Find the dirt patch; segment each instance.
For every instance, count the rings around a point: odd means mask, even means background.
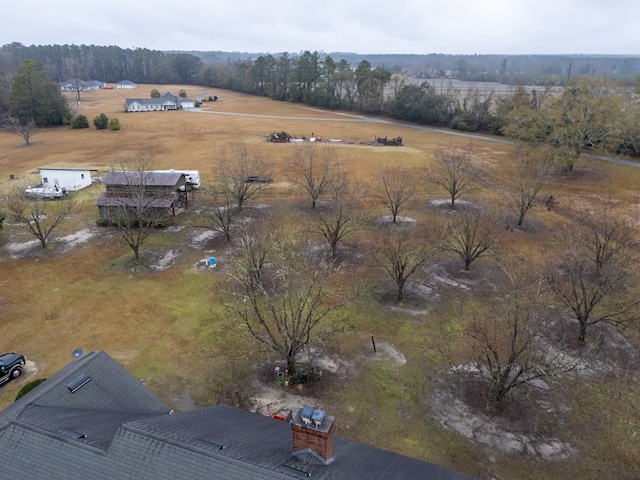
[[[368,345],[363,350],[361,354],[362,358],[374,361],[386,361],[395,367],[399,367],[407,363],[405,355],[401,352],[392,344],[385,342],[376,342],[376,349],[374,352],[372,345]]]
[[[171,266],[178,257],[179,253],[178,249],[174,249],[163,252],[153,252],[154,257],[155,257],[150,268],[152,270],[157,271],[164,270]],[[145,255],[151,255],[149,252]]]
[[[295,385],[285,386],[282,382],[278,382],[276,367],[284,371],[284,366],[279,363],[262,364],[257,367],[257,375],[249,382],[252,390],[247,403],[250,410],[267,415],[281,414],[296,410],[306,405],[321,406],[323,394],[328,391],[336,384],[344,385],[345,381],[356,376],[358,372],[360,363],[364,361],[386,361],[396,367],[406,364],[406,357],[390,343],[382,342],[376,344],[376,352],[368,345],[362,349],[361,353],[353,360],[346,359],[338,353],[316,346],[309,347],[299,358],[299,365],[305,368],[312,369],[318,376],[316,380]]]
[[[33,253],[35,249],[40,249],[40,242],[37,240],[30,241],[19,243],[12,242],[8,243],[3,247],[9,257],[15,259],[24,257],[29,255]]]
[[[63,253],[81,244],[87,242],[95,236],[96,236],[96,232],[89,228],[86,228],[71,234],[62,237],[58,237],[54,242],[60,243],[62,246],[59,253]]]
[[[54,238],[48,243],[48,247],[55,249],[55,254],[61,254],[66,252],[83,243],[87,242],[97,234],[89,228],[85,228],[69,235]],[[35,255],[42,251],[40,240],[35,239],[24,242],[9,242],[3,246],[9,257],[16,259]]]
[[[397,215],[396,218],[396,223],[401,224],[413,225],[417,223],[417,219],[410,217],[401,216]],[[378,223],[384,224],[393,222],[393,216],[389,215],[379,217]]]
[[[433,392],[431,403],[433,417],[447,429],[452,430],[468,439],[509,454],[524,454],[550,461],[564,460],[578,453],[577,449],[568,443],[560,440],[552,435],[528,431],[517,421],[511,420],[503,415],[499,416],[481,412],[475,409],[452,392],[444,389],[438,389]],[[547,413],[553,413],[558,414],[558,408],[546,403]],[[526,409],[526,414],[531,422],[532,416],[538,416],[530,409]]]
[[[26,359],[24,369],[25,373],[29,376],[34,376],[38,374],[41,370],[40,366],[33,361],[28,359]]]
[[[196,249],[202,249],[209,248],[211,241],[218,237],[220,237],[222,234],[213,230],[201,230],[203,231],[198,231],[191,235],[188,241],[189,247]]]

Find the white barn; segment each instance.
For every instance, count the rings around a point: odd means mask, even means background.
[[[91,185],[92,181],[91,175],[91,171],[98,171],[96,170],[71,168],[40,168],[39,170],[43,185],[53,187],[64,188],[69,191],[76,191]]]
[[[123,81],[119,81],[116,85],[116,89],[132,89],[137,88],[137,84],[128,80],[121,80]]]

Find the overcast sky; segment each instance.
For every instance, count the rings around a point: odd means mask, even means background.
[[[378,2],[374,0],[322,0],[317,2],[286,0],[184,0],[169,2],[158,0],[61,0],[3,0],[0,30],[0,45],[18,41],[24,45],[69,44],[115,45],[125,48],[147,48],[157,50],[233,51],[259,53],[296,53],[306,50],[323,52],[448,54],[640,54],[640,1],[634,0],[396,0]]]

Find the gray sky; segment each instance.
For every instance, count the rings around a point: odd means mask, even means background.
[[[368,0],[322,0],[318,2],[251,0],[184,0],[173,2],[158,0],[110,0],[98,1],[76,0],[4,0],[0,33],[0,45],[18,41],[24,45],[67,44],[117,45],[123,48],[139,47],[160,50],[240,51],[258,53],[299,52],[303,51],[371,53],[524,54],[640,54],[640,35],[637,25],[640,18],[640,2],[632,0],[393,0],[387,3]]]

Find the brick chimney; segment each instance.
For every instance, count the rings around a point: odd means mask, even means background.
[[[308,453],[312,455],[326,465],[333,461],[333,438],[335,427],[334,417],[326,415],[324,411],[309,406],[305,406],[296,414],[292,421],[293,443],[293,453],[297,456]]]

